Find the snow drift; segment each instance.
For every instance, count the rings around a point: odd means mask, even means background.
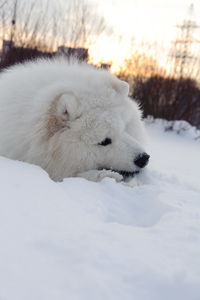
[[[80,178],[69,178],[60,183],[53,182],[41,168],[21,162],[0,158],[0,180],[1,184],[0,213],[0,300],[67,300],[122,300],[178,300],[199,300],[200,288],[200,189],[199,180],[200,176],[199,143],[191,137],[178,135],[172,131],[164,131],[164,124],[160,121],[147,123],[147,129],[150,137],[149,150],[152,158],[148,170],[141,177],[142,185],[132,188],[120,184],[108,178],[99,183],[90,182]]]

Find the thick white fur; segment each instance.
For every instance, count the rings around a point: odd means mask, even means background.
[[[138,168],[132,162],[139,153],[144,152],[143,146],[144,131],[141,119],[141,113],[136,103],[128,98],[128,85],[106,71],[97,69],[84,63],[79,63],[75,61],[67,62],[66,60],[59,58],[52,60],[39,60],[12,67],[1,74],[0,79],[0,155],[38,165],[47,171],[53,180],[58,181],[66,177],[81,176],[94,181],[98,181],[107,176],[120,181],[122,176],[110,170],[119,170],[134,171]],[[112,144],[105,146],[98,145],[106,138],[112,138]]]

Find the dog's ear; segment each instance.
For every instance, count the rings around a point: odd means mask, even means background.
[[[71,121],[77,118],[77,114],[78,102],[77,97],[72,93],[74,92],[64,92],[64,93],[57,95],[52,102],[49,110],[47,116],[47,126],[46,126],[48,133],[47,132],[48,137],[52,137],[57,132],[65,129],[70,128],[69,121]]]
[[[76,96],[72,93],[74,92],[67,92],[55,97],[58,98],[54,101],[56,101],[56,116],[61,119],[59,120],[66,121],[70,121],[74,119],[76,119],[77,115],[78,103]]]
[[[111,84],[114,89],[115,91],[116,89],[116,92],[123,96],[128,96],[129,92],[129,84],[126,82],[118,79],[114,77],[113,79],[112,77],[112,81]]]
[[[119,89],[120,94],[127,96],[129,95],[129,84],[127,82],[120,80]]]

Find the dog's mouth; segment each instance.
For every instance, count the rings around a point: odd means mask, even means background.
[[[118,173],[124,177],[124,178],[133,177],[137,174],[139,174],[139,171],[129,172],[131,171],[123,171],[113,170],[113,171]]]
[[[140,172],[139,170],[133,171],[118,170],[106,168],[106,170],[110,170],[114,172],[118,173],[123,176],[124,181],[132,178],[136,175],[140,173]]]
[[[139,174],[139,171],[135,171],[131,172],[132,171],[117,170],[111,170],[118,173],[123,176],[123,180],[125,181],[132,178],[136,175]]]

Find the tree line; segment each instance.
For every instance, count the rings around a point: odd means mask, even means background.
[[[99,14],[96,6],[89,4],[83,0],[63,1],[35,0],[0,0],[0,41],[3,46],[3,41],[8,41],[7,47],[6,56],[1,55],[0,69],[17,62],[36,57],[39,55],[50,57],[62,45],[67,45],[74,49],[78,47],[89,49],[99,36],[113,34],[113,30],[107,23],[103,16]],[[172,44],[171,50],[165,64],[165,68],[160,66],[158,56],[156,52],[156,45],[150,48],[142,46],[138,49],[133,47],[130,51],[130,57],[125,59],[123,66],[117,74],[118,77],[129,82],[130,88],[130,96],[140,102],[144,111],[144,116],[151,115],[157,118],[164,118],[170,120],[184,119],[194,125],[200,127],[200,92],[198,79],[200,74],[200,59],[191,53],[195,40],[193,33],[198,27],[194,21],[189,18],[177,27],[180,33]]]

